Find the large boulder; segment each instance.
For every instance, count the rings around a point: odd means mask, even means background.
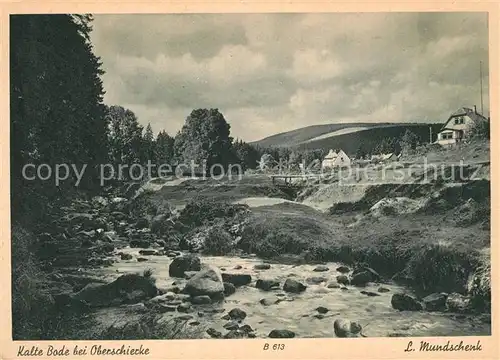
[[[225,282],[223,283],[224,287],[224,296],[227,297],[235,293],[236,291],[236,286],[231,283]]]
[[[235,286],[242,286],[250,284],[252,280],[251,275],[245,274],[236,274],[222,273],[222,278],[224,282],[230,283],[234,285]]]
[[[150,244],[150,241],[146,240],[136,239],[132,240],[131,239],[130,246],[132,248],[149,248]]]
[[[422,300],[427,311],[441,311],[446,309],[446,302],[448,295],[445,293],[433,293],[423,298]]]
[[[306,290],[307,286],[295,280],[291,279],[287,279],[284,284],[283,289],[284,291],[294,293],[298,293],[302,292]]]
[[[187,282],[183,292],[192,296],[196,296],[207,295],[211,297],[220,297],[220,295],[224,293],[224,287],[222,277],[219,269],[213,266],[208,265],[198,273],[194,276]]]
[[[181,278],[184,277],[186,271],[201,271],[201,262],[198,256],[190,254],[187,255],[184,255],[174,258],[172,262],[169,267],[169,275],[172,277],[177,277]]]
[[[276,288],[279,288],[280,284],[279,281],[271,279],[258,279],[256,282],[256,288],[266,291],[269,291]]]
[[[295,337],[295,333],[292,331],[284,329],[275,329],[270,332],[268,336],[270,338],[293,338]]]
[[[338,275],[336,278],[338,284],[345,285],[349,285],[349,279],[347,275]]]
[[[136,274],[126,274],[121,276],[113,282],[108,284],[92,283],[88,284],[78,292],[73,295],[73,299],[83,301],[94,307],[115,305],[126,303],[137,302],[154,297],[159,293],[151,278]]]
[[[351,285],[358,286],[364,286],[368,283],[371,282],[375,282],[380,280],[380,276],[376,271],[371,268],[364,266],[362,266],[355,269],[352,274],[351,277],[350,281]]]
[[[349,273],[350,271],[349,267],[345,266],[340,266],[336,268],[336,271],[342,273]]]
[[[312,276],[314,277],[310,277],[306,278],[306,283],[313,285],[321,284],[322,283],[327,281],[327,278],[325,277]]]
[[[319,265],[317,266],[312,270],[315,272],[324,272],[329,271],[329,268],[327,266],[323,265]]]
[[[470,312],[472,309],[471,298],[457,293],[452,293],[447,297],[446,302],[446,307],[447,307],[449,311],[454,312],[463,313]]]
[[[229,311],[228,315],[230,319],[237,321],[241,321],[245,319],[247,315],[246,312],[238,308],[233,308],[233,309]]]
[[[392,296],[391,300],[391,304],[394,309],[402,311],[419,311],[423,309],[422,304],[414,297],[407,294],[397,293]]]
[[[360,335],[362,328],[360,324],[356,322],[351,321],[347,319],[336,319],[334,322],[334,332],[337,337],[345,338],[352,337],[357,337]]]

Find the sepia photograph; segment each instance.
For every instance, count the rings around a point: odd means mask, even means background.
[[[11,306],[12,340],[150,340],[332,338],[412,338],[451,337],[447,344],[413,340],[416,351],[480,351],[482,345],[465,337],[492,335],[491,306],[490,61],[488,12],[427,12],[98,14],[94,13],[9,14],[10,170],[10,254]],[[130,355],[126,345],[114,350],[96,344],[81,355]],[[16,347],[18,357],[37,355],[32,346]]]

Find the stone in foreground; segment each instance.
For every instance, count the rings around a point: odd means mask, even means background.
[[[271,338],[293,338],[295,337],[295,333],[293,331],[287,330],[282,330],[276,329],[278,330],[273,330],[269,333],[268,337]]]
[[[294,293],[298,293],[302,292],[306,290],[307,286],[295,280],[291,279],[287,279],[283,287],[283,290],[289,292]]]
[[[224,287],[221,274],[218,268],[209,265],[195,275],[187,282],[183,292],[190,295],[194,297],[198,296],[207,295],[211,297],[219,297],[224,291]]]
[[[391,304],[394,309],[402,311],[419,311],[423,309],[423,307],[421,303],[411,295],[398,293],[392,296],[391,300]]]

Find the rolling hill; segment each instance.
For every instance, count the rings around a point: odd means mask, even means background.
[[[407,129],[413,132],[419,137],[421,142],[429,142],[429,127],[432,127],[433,139],[435,139],[437,133],[443,124],[391,123],[346,123],[344,124],[337,124],[315,125],[274,135],[252,143],[253,144],[262,147],[298,147],[302,149],[322,149],[341,148],[347,153],[354,153],[361,143],[367,149],[374,148],[383,138],[392,137],[401,137]]]

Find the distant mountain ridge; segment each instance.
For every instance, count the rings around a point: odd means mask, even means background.
[[[318,149],[341,148],[348,153],[354,153],[361,143],[366,147],[373,147],[384,138],[389,137],[401,137],[407,129],[415,133],[423,143],[430,141],[430,132],[429,128],[432,128],[433,141],[436,137],[436,135],[443,123],[343,123],[341,124],[334,124],[314,125],[281,133],[267,137],[258,141],[252,142],[252,144],[262,147],[299,147],[305,149]]]

